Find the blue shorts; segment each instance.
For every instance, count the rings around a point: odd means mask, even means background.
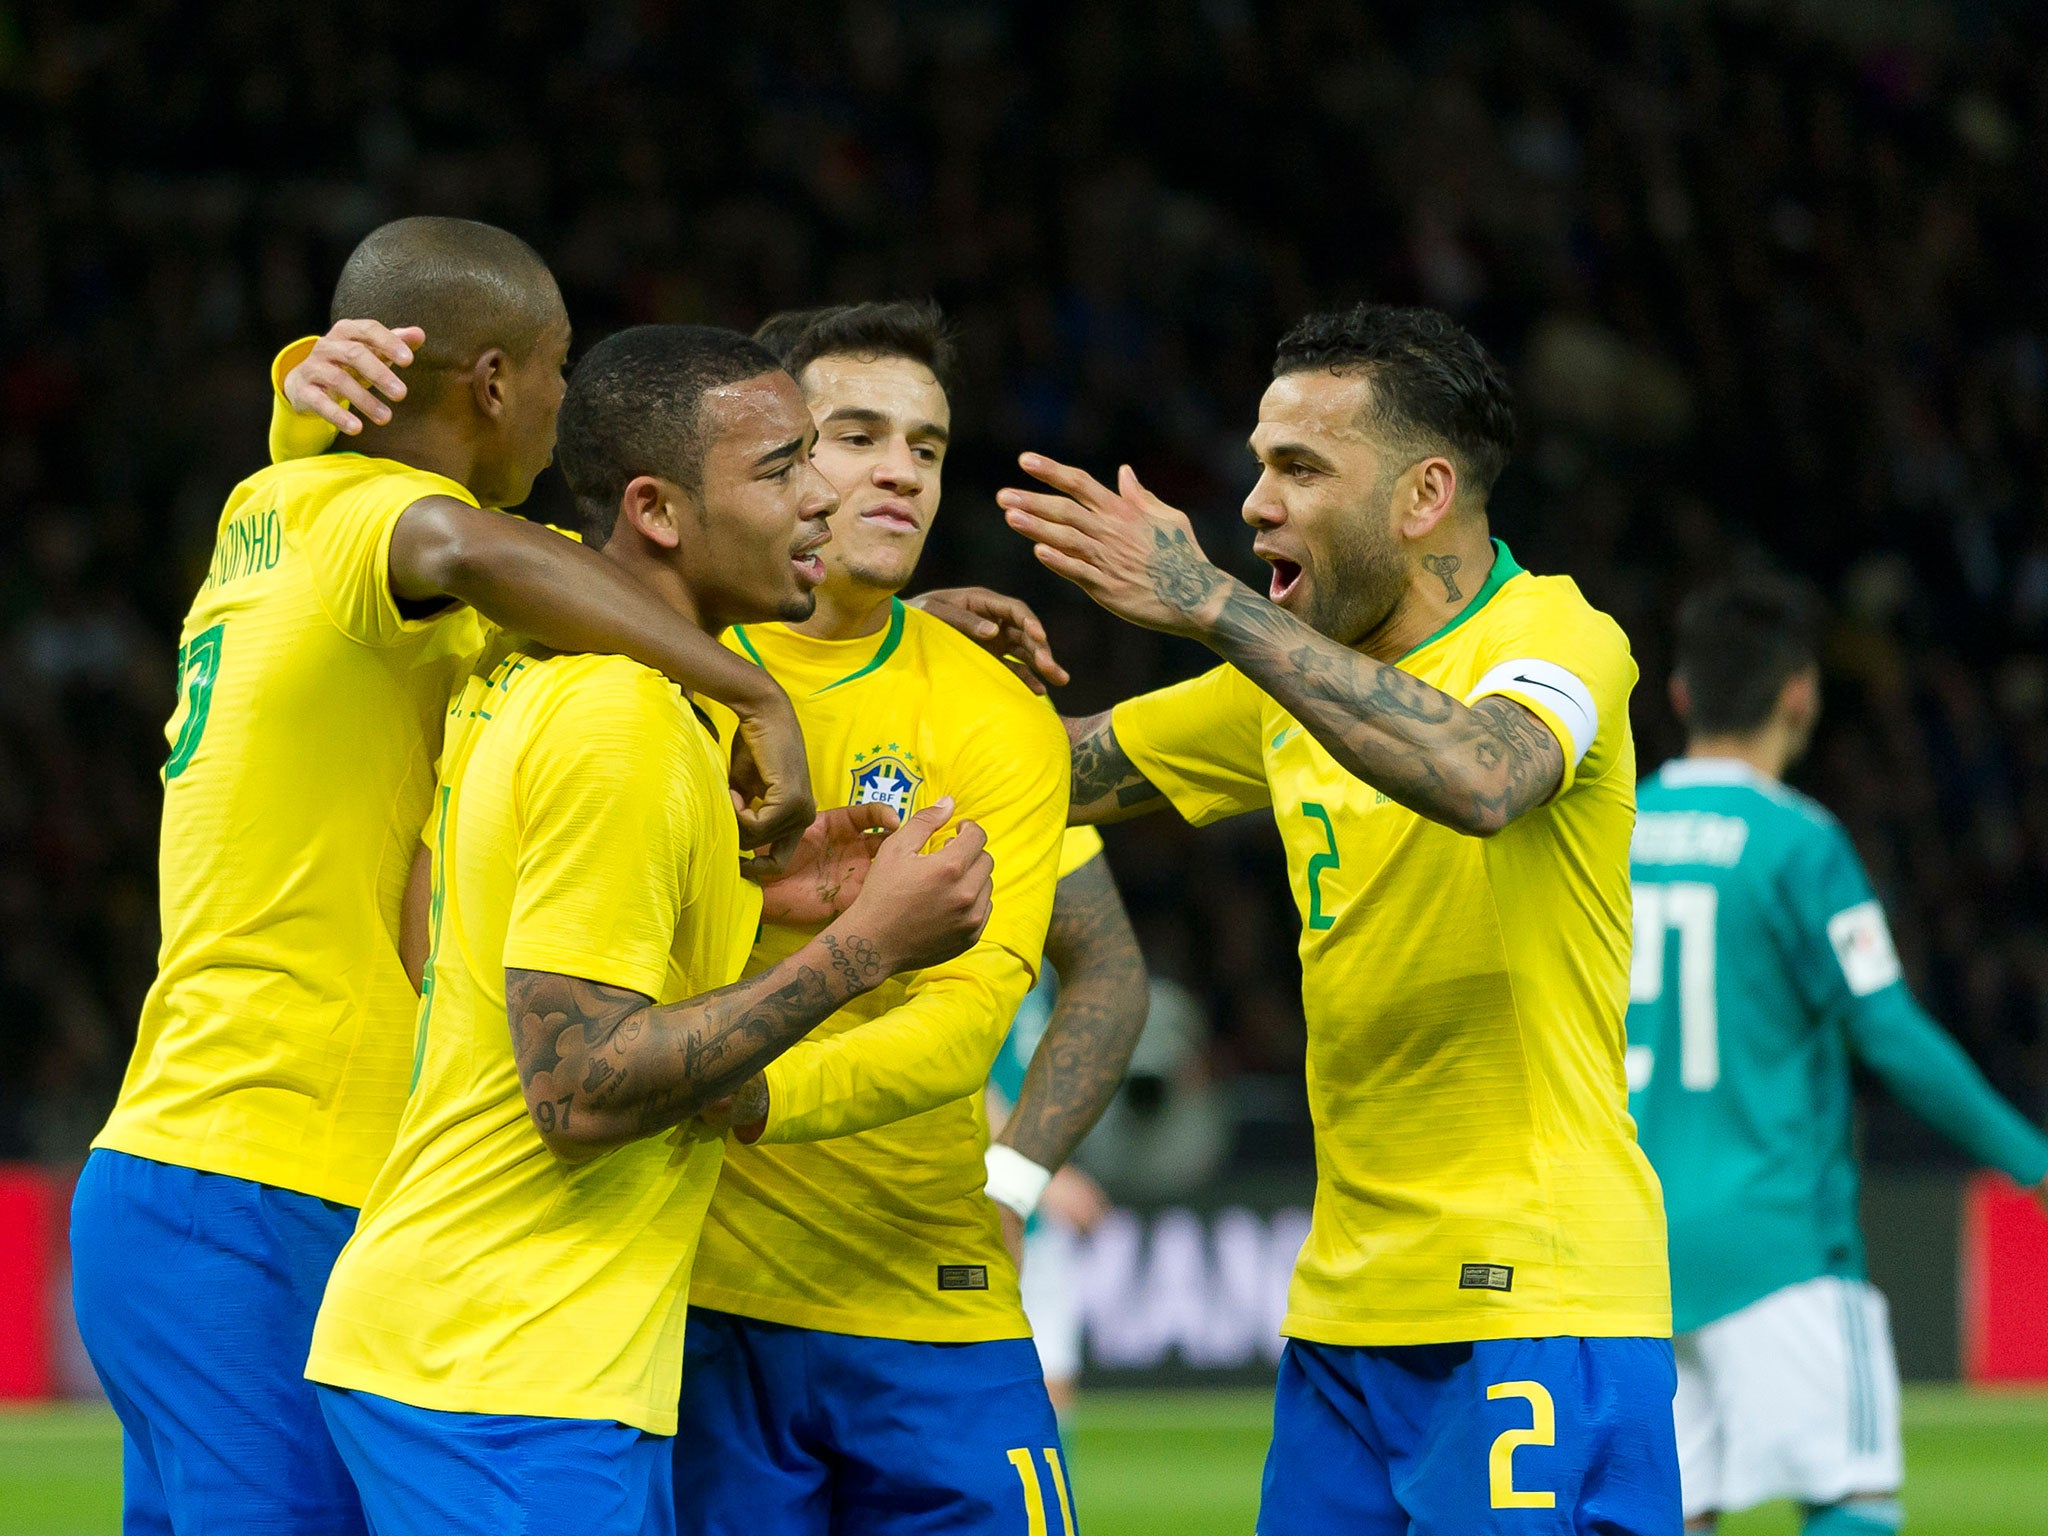
[[[912,1536],[972,1531],[981,1536],[1070,1536],[1077,1529],[1059,1434],[1031,1339],[954,1344],[893,1341],[788,1327],[692,1306],[689,1313],[674,1476],[679,1529],[700,1536]]]
[[[552,1536],[675,1536],[669,1439],[611,1421],[449,1412],[414,1407],[373,1394],[321,1385],[316,1390],[335,1444],[356,1479],[372,1536],[501,1536],[514,1532],[545,1532]]]
[[[1284,1351],[1276,1394],[1273,1439],[1265,1469],[1257,1536],[1477,1536],[1481,1533],[1598,1533],[1602,1536],[1678,1536],[1682,1523],[1672,1403],[1677,1381],[1672,1346],[1667,1339],[1556,1337],[1402,1347],[1331,1346],[1290,1339]]]
[[[356,1210],[306,1195],[102,1149],[92,1152],[76,1186],[70,1222],[74,1302],[79,1331],[124,1429],[124,1530],[131,1536],[200,1536],[216,1532],[255,1536],[360,1536],[365,1527],[356,1491],[328,1435],[304,1368],[315,1317],[332,1265],[356,1225]]]

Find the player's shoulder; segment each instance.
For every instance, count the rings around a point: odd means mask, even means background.
[[[1670,760],[1644,779],[1638,789],[1639,817],[1690,815],[1740,819],[1750,830],[1749,836],[1759,846],[1790,852],[1847,844],[1847,834],[1835,816],[1815,799],[1734,759],[1679,758]]]
[[[1537,636],[1568,637],[1582,643],[1590,643],[1627,655],[1631,649],[1625,630],[1613,617],[1592,603],[1569,575],[1540,575],[1519,568],[1488,604],[1487,616],[1495,626]]]
[[[520,650],[511,652],[496,670],[502,692],[523,694],[530,708],[545,707],[550,714],[589,720],[616,721],[621,729],[676,733],[693,717],[688,701],[674,683],[656,670],[621,655]]]
[[[927,680],[937,701],[951,705],[967,726],[978,729],[994,724],[1015,722],[1018,728],[1035,733],[1049,727],[1059,730],[1057,717],[1043,697],[1032,692],[1007,666],[977,643],[944,622],[907,605],[903,608],[905,649]]]
[[[270,464],[246,479],[238,489],[272,495],[287,513],[315,513],[343,499],[383,507],[401,505],[440,496],[475,506],[475,497],[458,482],[437,473],[389,459],[341,451]]]

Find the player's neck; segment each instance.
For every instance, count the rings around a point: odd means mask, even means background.
[[[716,636],[736,621],[732,616],[720,614],[698,593],[685,576],[666,561],[623,519],[601,552],[651,591],[667,606],[692,625]]]
[[[1753,733],[1693,737],[1688,741],[1685,756],[1690,759],[1714,759],[1739,761],[1753,768],[1761,775],[1774,781],[1781,781],[1790,763],[1792,752],[1784,731],[1773,725]]]
[[[362,432],[348,442],[349,450],[387,459],[442,476],[475,491],[479,454],[473,436],[458,424],[430,412],[409,420],[401,416],[384,427],[365,422]]]
[[[832,641],[852,640],[880,634],[887,625],[895,592],[852,581],[838,581],[829,579],[816,590],[816,606],[810,618],[787,626],[793,631],[811,638]]]
[[[1433,637],[1474,602],[1487,581],[1498,557],[1485,517],[1473,517],[1465,525],[1448,531],[1413,559],[1407,590],[1386,622],[1357,645],[1357,649],[1379,661],[1392,664]]]

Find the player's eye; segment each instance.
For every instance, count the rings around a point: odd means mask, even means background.
[[[840,441],[850,446],[860,447],[871,446],[872,439],[865,433],[847,433],[841,435]]]

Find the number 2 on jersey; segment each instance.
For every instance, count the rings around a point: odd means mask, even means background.
[[[1719,890],[1712,885],[1698,882],[1638,883],[1633,885],[1634,917],[1630,996],[1632,1002],[1657,1002],[1665,991],[1666,931],[1678,930],[1678,1015],[1680,1035],[1680,1080],[1685,1089],[1704,1092],[1717,1086],[1719,1075],[1716,951]]]
[[[215,624],[181,647],[178,658],[179,681],[186,708],[186,714],[163,771],[167,781],[181,775],[196,754],[207,725],[213,688],[218,675],[224,624]]]

